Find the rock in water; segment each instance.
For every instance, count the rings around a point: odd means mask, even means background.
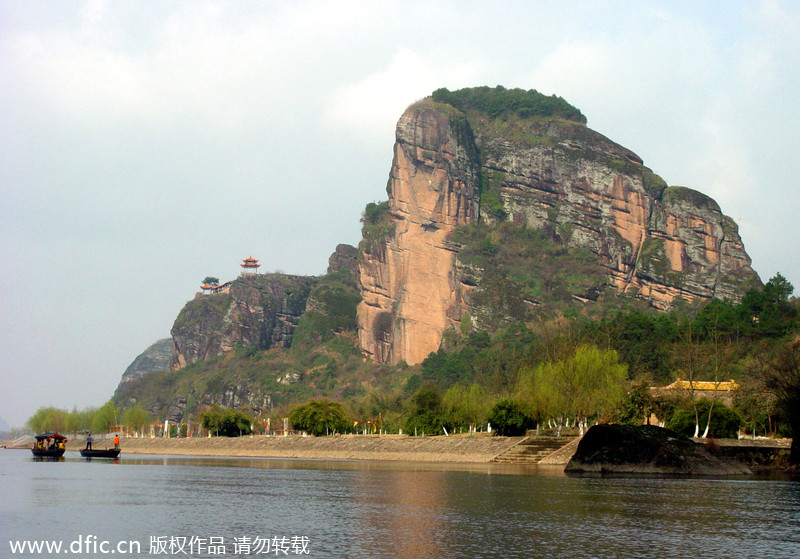
[[[724,461],[709,453],[705,446],[671,430],[653,426],[597,425],[590,428],[578,445],[577,451],[565,468],[566,473],[625,473],[699,475],[734,475],[751,474],[750,469],[738,462]]]

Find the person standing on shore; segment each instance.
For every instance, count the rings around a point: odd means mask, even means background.
[[[114,447],[117,451],[119,448],[119,434],[115,434],[114,441]]]
[[[86,450],[88,450],[92,449],[92,437],[91,433],[88,433],[86,440]]]

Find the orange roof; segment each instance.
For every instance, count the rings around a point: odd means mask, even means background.
[[[738,384],[733,380],[720,382],[706,381],[685,381],[678,378],[676,381],[663,388],[671,389],[675,389],[713,391],[728,391],[738,389]]]
[[[251,255],[249,258],[243,259],[243,263],[239,266],[246,267],[259,267],[258,260],[253,258]]]
[[[206,283],[206,284],[201,285],[201,289],[208,290],[215,290],[219,291],[228,288],[232,282],[233,281],[228,281],[226,282],[221,284],[215,285],[210,285]]]

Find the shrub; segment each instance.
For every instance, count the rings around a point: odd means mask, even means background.
[[[488,416],[488,420],[494,430],[501,436],[517,436],[524,435],[527,430],[535,427],[535,421],[525,410],[521,404],[511,399],[505,399],[496,403],[489,412]]]
[[[477,110],[485,113],[494,118],[507,114],[512,114],[522,118],[539,117],[551,117],[555,116],[585,124],[587,120],[580,110],[570,104],[562,98],[554,95],[547,96],[535,90],[507,89],[499,85],[494,88],[486,86],[460,89],[455,91],[450,91],[445,88],[438,89],[432,93],[433,100],[440,103],[445,103],[463,111]]]
[[[393,234],[394,227],[389,210],[389,203],[387,201],[379,203],[368,203],[362,216],[362,241],[359,246],[359,253],[378,254],[384,241]]]

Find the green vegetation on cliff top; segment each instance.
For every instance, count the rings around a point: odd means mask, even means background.
[[[505,114],[512,114],[522,118],[538,117],[559,117],[585,124],[587,120],[580,110],[570,104],[562,98],[554,95],[547,96],[534,90],[508,89],[498,85],[494,89],[487,86],[468,88],[452,91],[445,88],[440,88],[433,92],[432,97],[435,102],[444,103],[466,112],[474,110],[488,114],[493,119]]]

